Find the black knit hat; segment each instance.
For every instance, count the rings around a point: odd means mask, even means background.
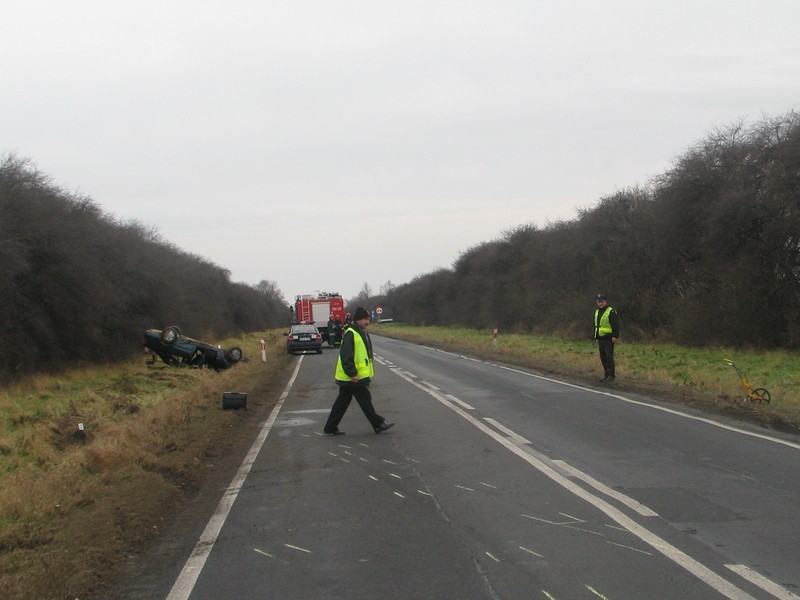
[[[353,321],[357,321],[363,319],[369,319],[370,317],[369,313],[362,307],[358,307],[355,311],[353,315]]]

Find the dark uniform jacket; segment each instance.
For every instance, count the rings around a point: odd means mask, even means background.
[[[370,362],[373,360],[373,350],[370,337],[364,328],[360,328],[354,322],[345,330],[340,349],[340,356],[342,363],[342,367],[346,374],[351,377],[356,376],[358,372],[355,363],[355,346],[354,337],[350,330],[354,330],[360,334],[365,344]],[[356,386],[365,386],[370,384],[370,378],[366,377],[357,382],[347,381],[336,381],[337,385]]]

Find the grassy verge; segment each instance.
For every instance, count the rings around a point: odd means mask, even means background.
[[[217,448],[257,417],[256,411],[221,411],[222,391],[246,391],[272,404],[276,396],[265,388],[280,376],[288,362],[283,350],[282,329],[226,341],[226,345],[240,345],[251,360],[222,372],[145,366],[143,357],[113,366],[91,366],[55,377],[33,378],[0,392],[0,588],[5,598],[89,598],[114,578],[116,568],[160,531],[176,511],[199,487]],[[742,351],[728,348],[692,349],[666,345],[622,343],[617,347],[618,379],[615,389],[649,392],[708,409],[733,413],[764,423],[797,429],[800,422],[800,357],[791,353]],[[601,373],[594,344],[560,338],[513,334],[500,335],[495,349],[489,332],[464,329],[385,325],[372,325],[373,333],[469,353],[596,385]],[[770,389],[773,401],[767,406],[742,400],[743,392],[735,371],[721,361],[729,357],[745,370],[755,386]],[[270,358],[266,366],[258,359],[260,338],[266,339]]]
[[[146,366],[144,356],[114,366],[91,366],[58,376],[32,378],[0,392],[0,588],[6,598],[84,598],[101,589],[115,573],[115,567],[160,531],[170,514],[196,490],[203,477],[211,446],[221,442],[247,419],[254,419],[253,411],[222,411],[220,398],[223,391],[257,391],[276,379],[287,364],[280,330],[226,340],[226,345],[241,345],[249,360],[219,373],[210,370],[166,367],[162,363]],[[260,360],[259,339],[266,339],[270,358],[266,366]],[[274,401],[274,394],[262,401]]]
[[[615,389],[652,393],[707,409],[733,414],[765,424],[800,432],[800,355],[783,352],[768,352],[727,348],[688,348],[664,344],[625,343],[623,339],[616,347],[617,383],[613,384]],[[602,375],[597,349],[593,342],[523,334],[500,334],[494,347],[491,332],[457,328],[417,327],[400,324],[371,325],[371,331],[378,334],[472,354],[523,366],[543,372],[561,375],[596,385]],[[746,374],[753,386],[767,388],[771,394],[771,404],[757,404],[744,399],[745,393],[735,370],[723,363],[724,358],[731,358]]]

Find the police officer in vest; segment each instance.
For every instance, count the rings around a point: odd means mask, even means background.
[[[335,380],[340,389],[324,428],[324,433],[331,435],[340,435],[344,433],[337,428],[354,396],[376,433],[380,433],[392,427],[394,423],[386,423],[384,418],[376,413],[372,403],[369,385],[374,374],[372,344],[366,329],[370,321],[369,313],[363,307],[358,307],[352,317],[352,322],[344,331],[335,373]]]
[[[601,362],[604,370],[604,377],[600,382],[613,382],[615,378],[614,348],[619,336],[619,325],[617,312],[608,303],[605,294],[597,294],[596,299],[597,307],[594,316],[594,339],[597,340]]]

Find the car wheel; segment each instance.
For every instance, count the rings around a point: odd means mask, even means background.
[[[243,353],[240,347],[233,347],[226,351],[226,360],[231,363],[237,363],[242,359]]]
[[[181,333],[179,328],[175,326],[169,326],[162,330],[160,334],[160,340],[163,344],[167,345],[171,345],[175,343],[179,338]]]

